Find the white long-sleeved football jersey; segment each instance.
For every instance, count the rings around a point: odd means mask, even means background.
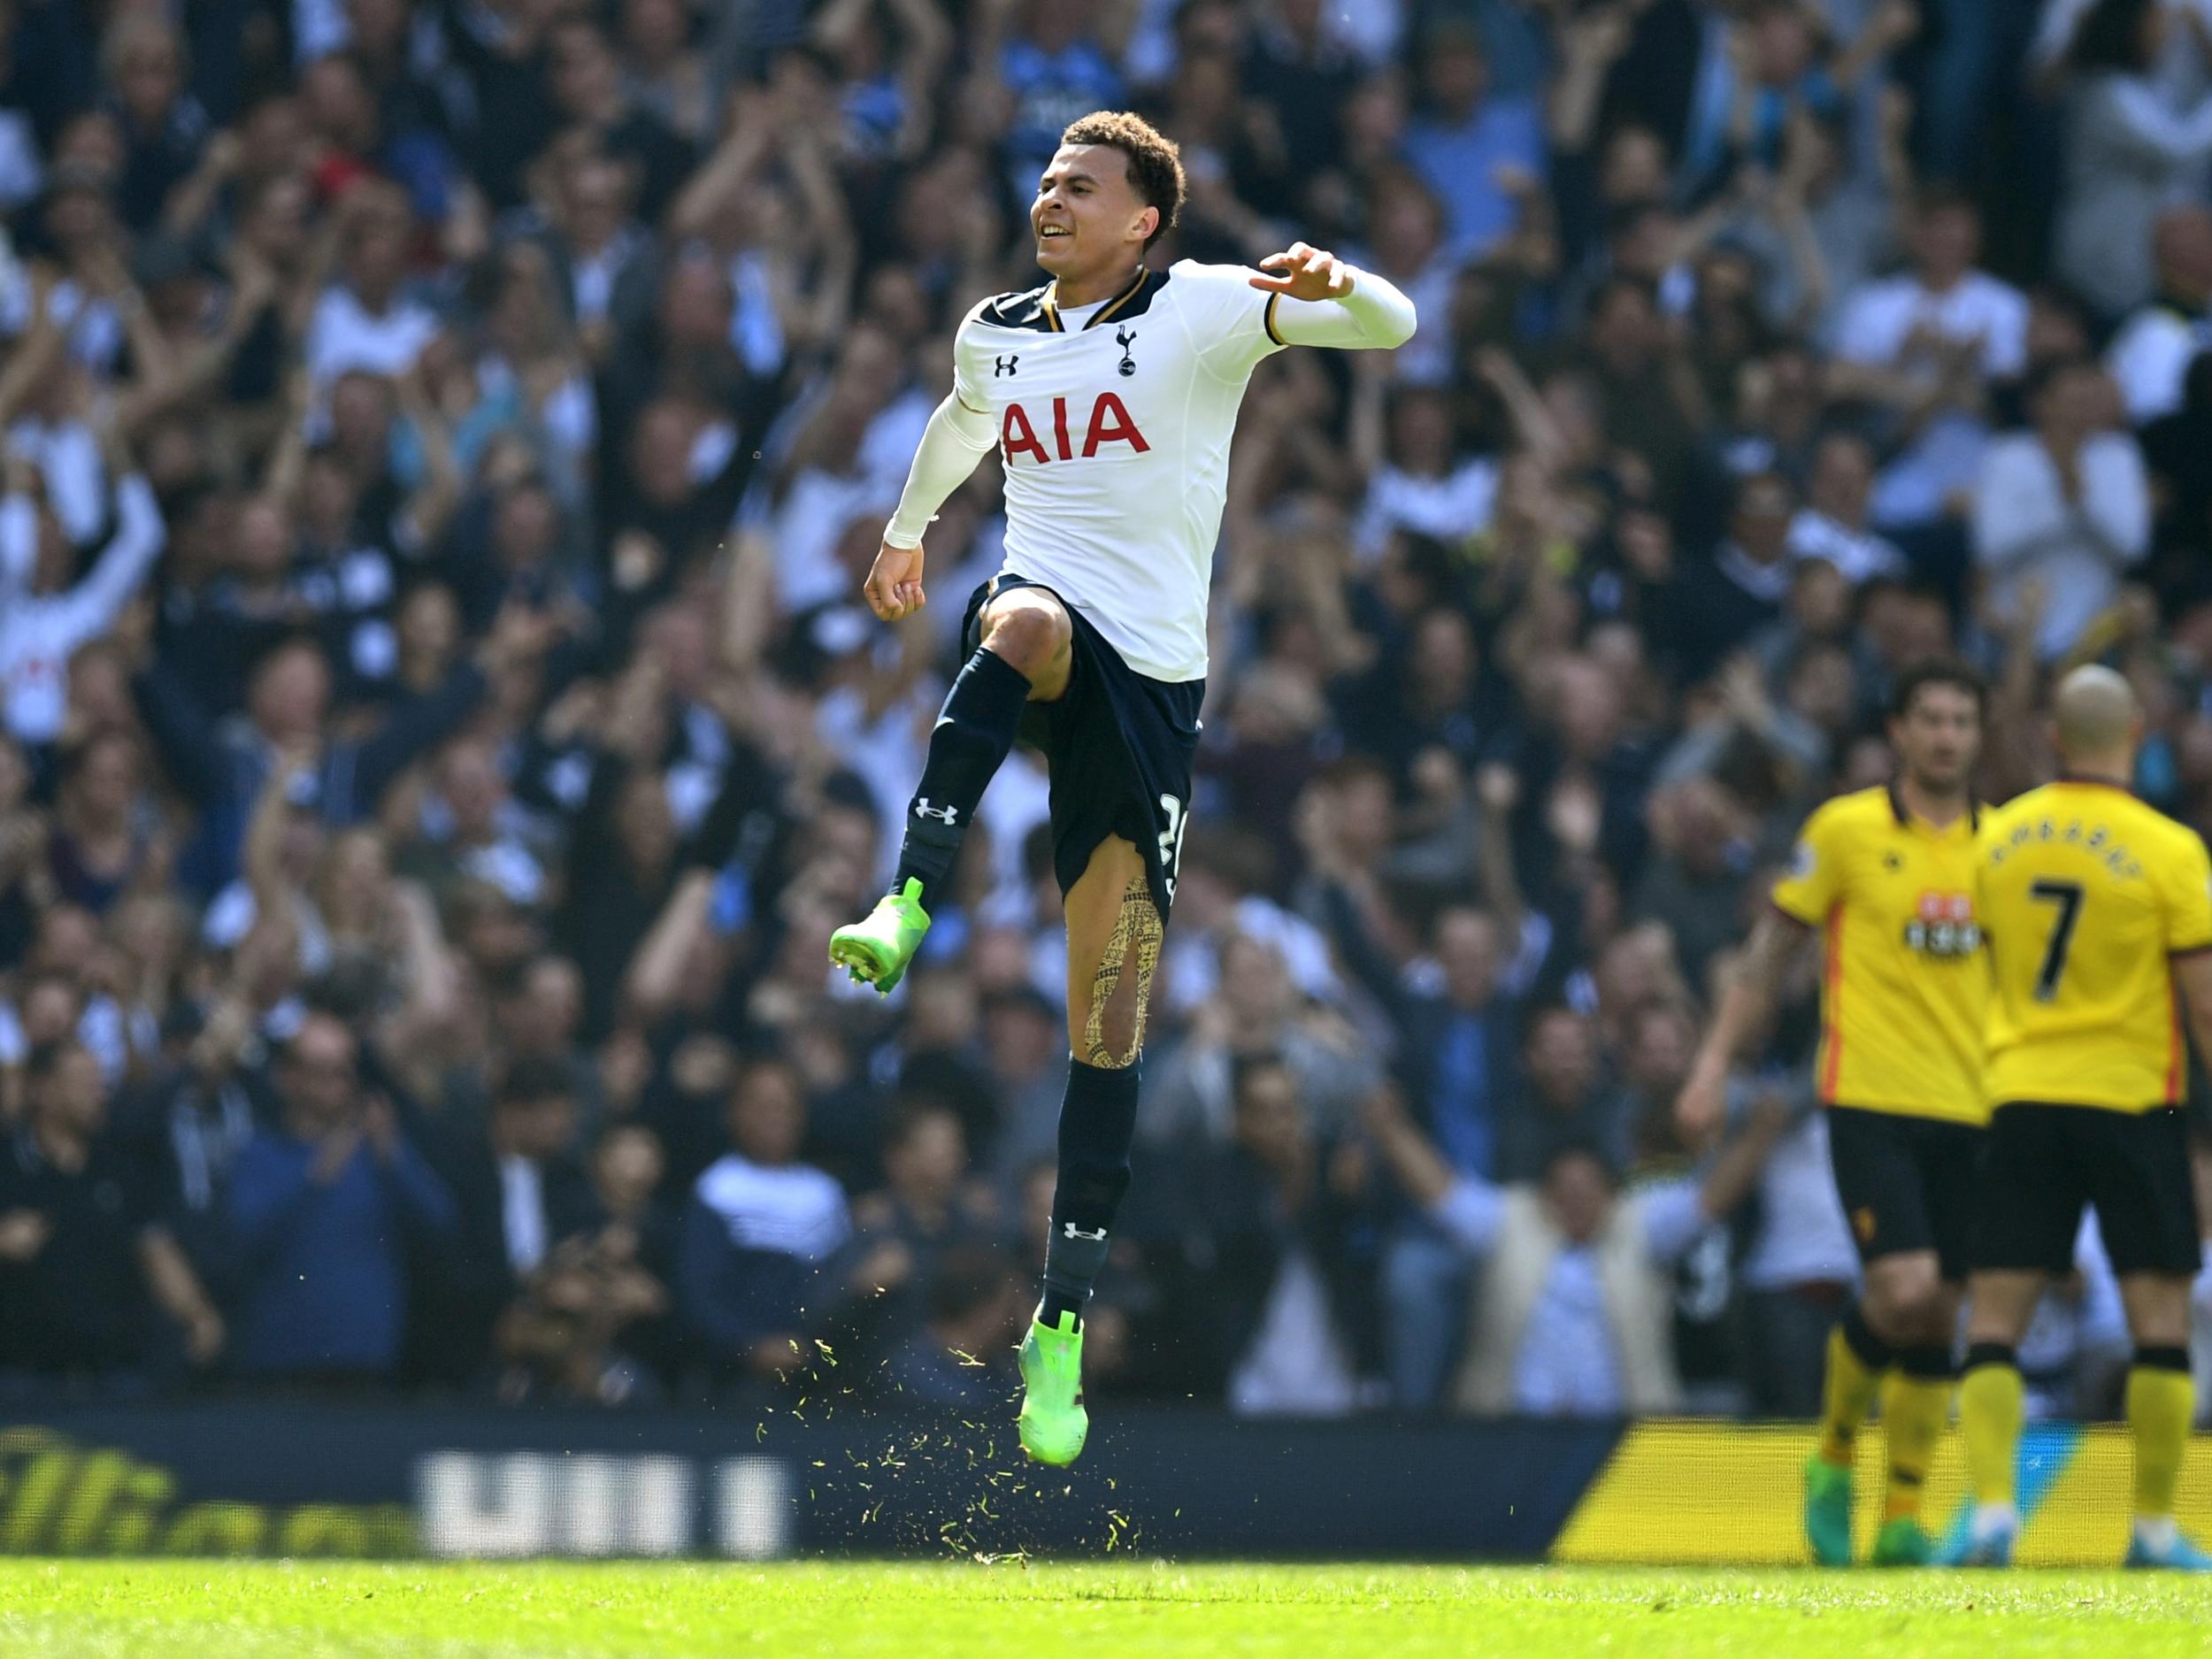
[[[983,302],[964,319],[956,339],[956,395],[969,409],[989,412],[1005,472],[1007,528],[1004,570],[1048,586],[1084,614],[1136,672],[1166,682],[1202,679],[1207,671],[1206,623],[1212,562],[1225,498],[1230,449],[1238,410],[1255,365],[1285,343],[1273,326],[1274,297],[1249,287],[1248,269],[1179,261],[1166,273],[1144,272],[1125,292],[1071,325],[1053,306],[1051,285]]]

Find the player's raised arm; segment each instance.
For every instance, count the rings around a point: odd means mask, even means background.
[[[1268,328],[1282,343],[1349,349],[1391,349],[1404,344],[1415,333],[1417,320],[1412,301],[1382,276],[1350,265],[1330,252],[1301,242],[1261,261],[1263,271],[1248,278],[1250,286],[1275,296],[1268,309]]]

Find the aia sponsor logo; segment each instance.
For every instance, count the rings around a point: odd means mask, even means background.
[[[1025,457],[1039,465],[1097,457],[1107,444],[1126,444],[1133,454],[1148,453],[1150,446],[1124,403],[1114,392],[1099,393],[1078,435],[1072,427],[1067,398],[1052,397],[1042,434],[1028,409],[1018,401],[1008,403],[1002,419],[1002,454],[1010,468],[1018,457]]]

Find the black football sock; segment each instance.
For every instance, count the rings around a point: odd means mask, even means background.
[[[921,880],[923,910],[934,914],[936,892],[950,872],[982,795],[1012,747],[1032,682],[995,653],[979,647],[956,677],[932,733],[921,780],[908,809],[902,846],[892,891],[902,892],[910,878]]]
[[[1048,1243],[1041,1323],[1056,1327],[1063,1312],[1072,1312],[1079,1324],[1093,1286],[1107,1259],[1109,1230],[1130,1180],[1130,1156],[1135,1125],[1141,1064],[1110,1070],[1072,1059],[1058,1127],[1058,1174]]]

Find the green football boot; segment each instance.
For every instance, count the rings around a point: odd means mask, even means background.
[[[1807,1539],[1816,1563],[1835,1568],[1852,1564],[1852,1471],[1816,1455],[1805,1467],[1804,1524]]]
[[[846,967],[853,981],[872,985],[887,996],[895,987],[932,923],[920,903],[921,881],[910,878],[902,891],[885,895],[864,920],[836,929],[828,946],[831,962]]]
[[[1916,1518],[1909,1515],[1896,1517],[1884,1523],[1878,1533],[1871,1554],[1871,1564],[1878,1567],[1919,1567],[1930,1564],[1933,1556],[1932,1541]]]
[[[1059,1467],[1071,1463],[1082,1451],[1087,1433],[1087,1415],[1081,1398],[1082,1333],[1073,1312],[1063,1310],[1056,1330],[1033,1319],[1019,1349],[1019,1367],[1025,1392],[1017,1424],[1021,1444],[1032,1460]]]

